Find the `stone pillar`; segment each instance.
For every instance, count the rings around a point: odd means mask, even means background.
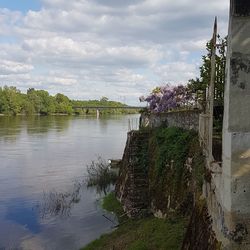
[[[231,246],[227,249],[250,249],[250,0],[231,0],[230,13],[227,62],[226,73],[226,80],[224,104],[223,143],[223,153],[222,180],[220,194],[221,203],[223,211],[222,230],[224,234],[230,241]]]

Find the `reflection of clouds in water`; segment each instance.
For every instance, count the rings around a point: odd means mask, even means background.
[[[38,215],[36,211],[22,201],[23,200],[17,199],[19,200],[13,200],[9,203],[7,208],[7,212],[5,216],[5,220],[11,221],[22,226],[31,232],[35,234],[39,233],[41,231],[41,227],[39,222],[38,219]]]
[[[12,249],[18,249],[20,243],[24,237],[29,237],[30,234],[27,229],[23,226],[19,224],[19,225],[12,221],[1,221],[0,234],[0,249],[7,249],[5,250]]]
[[[44,243],[44,239],[43,239],[39,236],[35,236],[33,237],[27,238],[22,241],[21,244],[21,249],[26,250],[26,249],[29,250],[33,249],[36,250],[45,250]]]
[[[39,218],[39,214],[31,208],[33,205],[21,200],[13,199],[9,203],[4,220],[1,221],[0,234],[0,246],[9,247],[6,249],[21,247],[25,250],[56,249],[79,249],[80,246],[84,246],[104,232],[111,231],[113,224],[105,219],[102,215],[103,211],[98,205],[97,198],[101,198],[94,189],[90,189],[80,188],[79,195],[83,197],[79,202],[71,207],[72,216],[68,217],[63,216],[52,216],[44,218]],[[78,193],[79,184],[78,186],[77,183],[72,187],[72,197],[75,196],[74,191]],[[11,243],[15,241],[15,245]]]
[[[84,199],[78,207],[78,205],[73,207],[73,215],[70,217],[56,217],[49,225],[47,219],[45,227],[46,230],[44,230],[40,233],[24,240],[21,246],[25,249],[73,249],[79,249],[79,247],[87,244],[98,237],[104,232],[108,232],[112,230],[113,224],[105,219],[102,215],[101,211],[96,209],[95,207],[89,207],[88,211],[83,213],[84,205]],[[80,218],[76,215],[80,214],[81,211],[82,217]],[[38,248],[31,248],[32,245]]]
[[[48,133],[39,134],[39,128],[34,134],[35,129],[27,135],[27,125],[32,130],[32,126],[37,126],[42,119],[50,119],[45,117],[33,117],[36,121],[23,117],[11,118],[8,124],[4,128],[0,125],[0,133],[4,134],[9,125],[14,132],[21,129],[15,143],[5,143],[0,134],[0,168],[1,172],[0,181],[0,246],[14,246],[10,243],[15,241],[15,246],[24,249],[63,249],[78,249],[112,228],[113,224],[102,216],[103,212],[96,204],[96,200],[99,196],[94,189],[81,188],[80,195],[82,199],[77,203],[72,204],[70,217],[56,216],[40,219],[38,210],[30,211],[43,196],[43,191],[48,192],[55,189],[58,193],[71,192],[73,188],[72,180],[81,180],[86,171],[85,166],[99,154],[106,158],[120,158],[125,145],[127,129],[127,117],[123,116],[116,119],[107,119],[103,124],[95,118],[91,119],[80,117],[52,117],[50,124],[53,124]],[[27,214],[30,210],[29,224],[20,219],[20,214]],[[15,208],[9,209],[16,206],[24,206],[24,210]],[[69,124],[68,130],[64,128],[64,123]],[[23,204],[13,204],[21,199]]]
[[[72,235],[68,235],[64,237],[61,236],[60,238],[57,237],[58,233],[59,232],[55,232],[52,230],[48,230],[49,234],[42,233],[38,235],[34,235],[34,236],[23,239],[23,240],[20,245],[23,250],[39,250],[66,249],[70,249],[75,250],[79,249],[79,245],[76,244],[76,240],[74,236]],[[65,232],[61,231],[61,235]]]

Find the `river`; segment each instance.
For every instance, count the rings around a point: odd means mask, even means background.
[[[106,159],[111,158],[115,159],[121,158],[125,145],[129,119],[137,119],[139,115],[126,115],[122,116],[112,116],[96,118],[92,117],[79,117],[57,116],[44,117],[40,116],[24,117],[0,117],[0,242],[0,249],[13,249],[34,250],[46,249],[51,250],[62,249],[73,250],[85,245],[105,232],[112,230],[113,223],[109,221],[102,216],[104,212],[100,207],[99,202],[100,196],[95,189],[87,189],[82,183],[79,191],[78,187],[86,175],[86,166],[99,157]],[[77,197],[73,203],[68,206],[65,213],[50,212],[51,202],[64,194],[66,198],[72,195],[78,189]]]

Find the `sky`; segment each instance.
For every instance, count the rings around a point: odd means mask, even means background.
[[[206,43],[212,36],[214,17],[218,17],[219,33],[223,36],[227,35],[228,24],[229,0],[212,0],[208,1],[186,0],[73,0],[0,0],[0,86],[15,86],[23,92],[30,88],[47,90],[51,94],[62,93],[73,99],[87,100],[92,99],[100,99],[103,95],[112,100],[124,102],[131,105],[138,105],[140,95],[147,95],[154,87],[165,84],[186,84],[188,80],[199,76],[199,67],[201,63],[201,56],[206,53],[205,48]]]

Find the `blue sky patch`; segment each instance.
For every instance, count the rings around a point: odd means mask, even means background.
[[[39,0],[4,0],[0,0],[0,8],[6,8],[15,11],[27,12],[29,10],[39,10],[41,7],[41,1]]]

